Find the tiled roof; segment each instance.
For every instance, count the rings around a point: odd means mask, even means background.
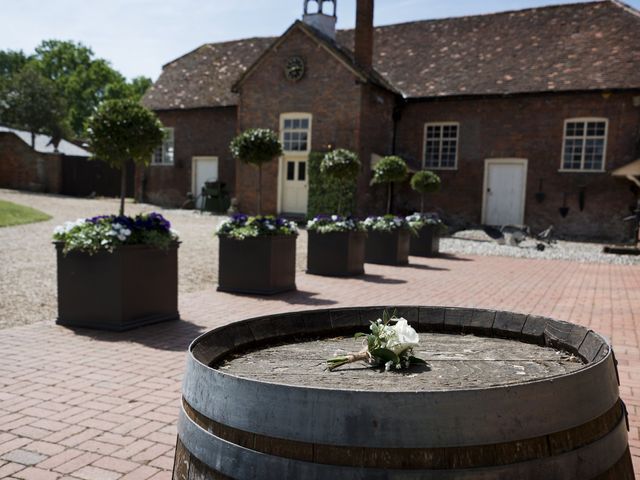
[[[248,69],[276,38],[266,37],[203,45],[197,49],[165,65],[159,78],[144,97],[143,102],[148,108],[160,110],[165,109],[178,109],[214,106],[228,106],[237,104],[237,95],[231,91],[233,85],[240,76]]]
[[[87,158],[91,156],[90,152],[66,140],[61,139],[56,150],[52,142],[52,137],[42,134],[35,134],[35,145],[34,149],[36,152],[48,154],[61,154],[69,156],[83,157]],[[10,133],[15,135],[30,147],[32,139],[31,133],[26,131],[11,128],[0,125],[0,133]]]
[[[457,95],[498,95],[533,92],[598,90],[607,89],[640,89],[640,13],[618,1],[606,0],[595,2],[572,4],[484,15],[415,22],[378,27],[375,31],[374,68],[395,89],[407,97],[437,97]],[[145,97],[145,105],[155,109],[192,108],[210,106],[234,105],[237,100],[230,87],[275,39],[271,38],[256,38],[247,40],[206,45],[165,66],[159,80]],[[337,41],[349,52],[353,47],[353,29],[337,32]]]

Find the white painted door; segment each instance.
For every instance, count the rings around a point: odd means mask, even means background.
[[[311,145],[312,117],[309,113],[283,113],[280,117],[280,139],[282,143],[284,153],[280,160],[279,171],[279,212],[291,214],[306,214],[308,201],[308,172],[307,163]]]
[[[516,159],[510,160],[485,160],[485,183],[483,223],[490,225],[520,225],[524,223],[524,214],[527,167],[527,160]]]
[[[197,198],[196,204],[196,208],[201,208],[203,203],[203,199],[200,195],[205,182],[212,182],[218,180],[218,157],[193,157],[192,162],[192,192],[195,198]]]
[[[285,155],[282,159],[282,180],[283,184],[282,193],[282,212],[287,213],[306,214],[308,201],[308,184],[307,157],[298,157],[290,155]]]

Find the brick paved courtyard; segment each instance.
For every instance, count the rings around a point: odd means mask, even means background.
[[[265,313],[337,306],[409,304],[454,305],[502,309],[550,316],[580,323],[611,337],[620,365],[621,391],[630,413],[632,454],[636,471],[640,473],[640,267],[494,257],[452,257],[435,259],[413,259],[409,267],[390,267],[367,265],[367,275],[354,279],[335,279],[298,274],[298,292],[265,299],[217,293],[214,288],[183,296],[180,302],[183,321],[148,327],[124,334],[69,330],[55,325],[52,318],[43,323],[0,330],[0,479],[81,479],[90,480],[170,478],[185,349],[196,335],[218,325]]]

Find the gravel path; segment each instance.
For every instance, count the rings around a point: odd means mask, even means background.
[[[481,230],[468,230],[459,232],[450,237],[441,239],[441,251],[445,253],[467,255],[506,256],[522,258],[566,260],[587,263],[594,263],[640,265],[640,256],[602,254],[604,244],[598,243],[560,241],[548,246],[542,252],[535,249],[538,242],[531,240],[526,240],[518,246],[501,245],[493,240]]]
[[[117,212],[119,202],[114,199],[87,199],[21,192],[0,189],[0,199],[33,207],[51,215],[52,220],[26,225],[0,228],[0,328],[56,319],[57,313],[55,252],[50,240],[54,227],[70,220]],[[179,250],[179,289],[181,294],[199,291],[214,285],[217,280],[218,256],[218,246],[214,231],[222,217],[187,210],[163,209],[152,205],[128,203],[127,214],[157,211],[166,216],[180,233],[182,244]],[[584,262],[640,264],[640,258],[601,254],[602,244],[560,242],[542,252],[536,251],[534,242],[524,242],[521,247],[499,245],[492,241],[481,231],[457,232],[453,237],[441,239],[441,252],[459,255],[491,255],[543,259],[558,259]],[[302,272],[306,267],[307,232],[302,231],[297,243],[297,269]]]

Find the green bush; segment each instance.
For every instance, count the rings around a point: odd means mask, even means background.
[[[282,154],[282,148],[276,133],[268,129],[250,129],[243,132],[234,138],[229,146],[233,157],[247,163],[260,166],[262,164],[270,161]]]
[[[370,184],[374,185],[395,182],[400,182],[405,180],[408,174],[408,168],[406,162],[401,158],[397,156],[386,156],[373,166],[373,177]]]
[[[155,114],[134,100],[127,99],[123,100],[107,100],[101,103],[95,112],[88,120],[87,135],[94,157],[106,162],[110,165],[121,170],[121,192],[120,215],[124,215],[124,204],[126,180],[126,163],[131,160],[139,165],[146,165],[150,162],[154,150],[162,143],[164,132],[161,123]]]
[[[391,215],[391,208],[392,186],[393,182],[400,182],[405,180],[408,174],[408,168],[406,163],[401,157],[395,156],[386,156],[373,166],[373,176],[371,180],[370,185],[387,184],[387,202],[386,213]]]
[[[321,152],[311,152],[309,156],[308,166],[309,182],[308,215],[311,218],[321,214],[329,214],[337,212],[340,209],[349,214],[355,213],[357,184],[354,179],[348,180],[338,180],[321,173],[321,163],[326,154]]]
[[[235,137],[230,144],[230,150],[234,158],[246,163],[258,166],[258,196],[257,213],[261,215],[262,195],[262,164],[270,161],[282,154],[282,146],[276,133],[269,129],[259,128],[246,130]]]
[[[422,170],[415,173],[412,177],[410,181],[411,188],[421,194],[421,213],[424,213],[424,198],[425,194],[437,192],[441,186],[441,180],[438,175],[431,171],[426,170]]]
[[[326,154],[321,161],[320,170],[322,174],[337,180],[353,180],[357,178],[361,165],[359,160],[357,154],[349,150],[343,149],[336,149]]]

